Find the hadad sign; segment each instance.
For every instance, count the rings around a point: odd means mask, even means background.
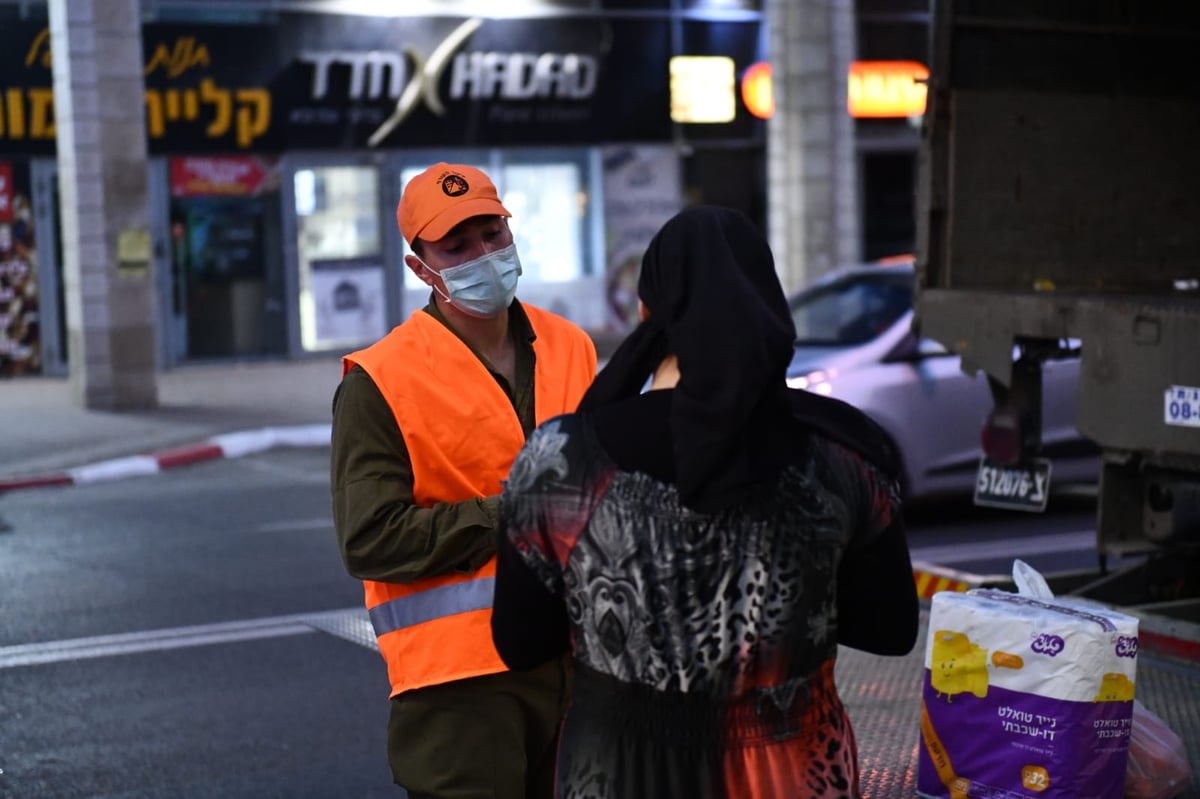
[[[147,23],[143,28],[147,130],[151,153],[240,153],[316,149],[565,144],[670,141],[676,129],[671,123],[669,85],[670,21],[656,18],[557,17],[514,19],[375,17],[281,13],[276,25]],[[50,49],[46,25],[33,22],[9,22],[0,31],[0,153],[53,154],[55,134]],[[758,60],[758,21],[695,21],[693,25],[725,26],[719,41],[741,70]],[[744,139],[762,136],[756,120],[741,107],[737,117],[715,134]]]

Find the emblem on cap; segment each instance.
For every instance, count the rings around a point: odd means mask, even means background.
[[[444,193],[451,197],[461,196],[469,191],[469,185],[464,177],[456,173],[450,173],[441,179],[441,187]]]

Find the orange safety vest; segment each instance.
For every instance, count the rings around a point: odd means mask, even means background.
[[[414,503],[421,507],[496,495],[526,437],[512,402],[486,367],[452,331],[426,312],[417,312],[374,345],[343,357],[343,375],[357,363],[368,373],[393,411],[412,463]],[[364,580],[366,606],[388,671],[392,698],[403,691],[507,670],[492,642],[491,613],[496,560],[494,555],[482,568],[470,575],[444,575],[401,584]],[[531,306],[523,305],[535,334],[534,402],[536,423],[574,410],[596,373],[596,349],[587,334],[563,318]]]

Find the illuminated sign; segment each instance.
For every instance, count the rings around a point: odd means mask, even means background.
[[[723,56],[675,56],[670,59],[670,96],[671,120],[677,123],[726,123],[735,119],[735,69],[733,59]]]
[[[750,66],[743,75],[741,86],[741,95],[744,103],[751,114],[760,119],[768,119],[773,115],[775,108],[772,81],[772,69],[770,64],[766,62],[759,62]]]
[[[268,131],[271,121],[271,93],[262,86],[239,86],[228,88],[205,76],[197,85],[159,87],[147,85],[144,92],[148,136],[153,141],[168,136],[168,128],[193,127],[209,140],[224,141],[226,134],[233,133],[238,148],[248,148]],[[0,100],[0,137],[12,140],[54,141],[56,135],[53,88],[49,86],[8,87]],[[155,41],[143,69],[148,82],[177,79],[198,68],[202,74],[213,65],[208,46],[194,36],[178,36],[173,39]],[[44,73],[52,66],[49,29],[43,27],[33,35],[23,60],[26,69]]]
[[[891,118],[921,116],[925,110],[929,69],[918,62],[908,61],[856,61],[851,64],[848,79],[847,105],[850,115],[857,118]]]
[[[0,138],[15,140],[30,139],[34,140],[53,141],[55,137],[53,90],[49,87],[8,87],[0,98]]]
[[[266,179],[266,168],[257,158],[244,156],[227,156],[223,157],[194,157],[172,158],[170,162],[170,183],[172,195],[178,197],[207,196],[249,196],[258,192]]]
[[[205,137],[218,141],[232,131],[236,132],[237,148],[246,148],[267,132],[271,121],[271,96],[268,89],[259,87],[225,88],[208,78],[200,79],[198,88],[145,89],[147,128],[150,139],[160,139],[166,135],[168,123],[192,124],[203,128]]]
[[[743,75],[762,50],[759,20],[703,23],[694,56],[721,56],[708,62],[676,63],[675,119],[717,123],[681,125],[671,117],[671,21],[654,15],[629,18],[594,15],[515,18],[441,16],[429,18],[279,12],[271,23],[146,22],[141,29],[147,145],[152,155],[276,154],[290,150],[344,150],[370,147],[529,146],[670,141],[681,135],[701,140],[761,138],[762,126],[746,104],[767,98],[761,67]],[[0,157],[53,155],[57,150],[50,33],[44,21],[7,20],[0,24]]]
[[[446,109],[437,92],[442,73],[449,67],[451,72],[449,96],[453,99],[492,100],[564,99],[585,101],[594,94],[599,70],[598,58],[582,53],[478,51],[454,54],[484,22],[479,19],[470,19],[461,24],[434,48],[427,60],[414,47],[405,47],[403,52],[363,51],[303,51],[297,60],[312,67],[311,99],[322,100],[328,92],[331,67],[349,67],[347,98],[352,101],[385,97],[397,103],[392,114],[368,139],[369,146],[377,146],[422,103],[440,117]]]

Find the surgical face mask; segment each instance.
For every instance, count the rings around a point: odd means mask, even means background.
[[[518,278],[523,271],[514,244],[459,265],[442,270],[439,274],[447,288],[445,294],[434,284],[434,289],[457,308],[470,316],[488,318],[496,316],[509,307],[515,295]]]

